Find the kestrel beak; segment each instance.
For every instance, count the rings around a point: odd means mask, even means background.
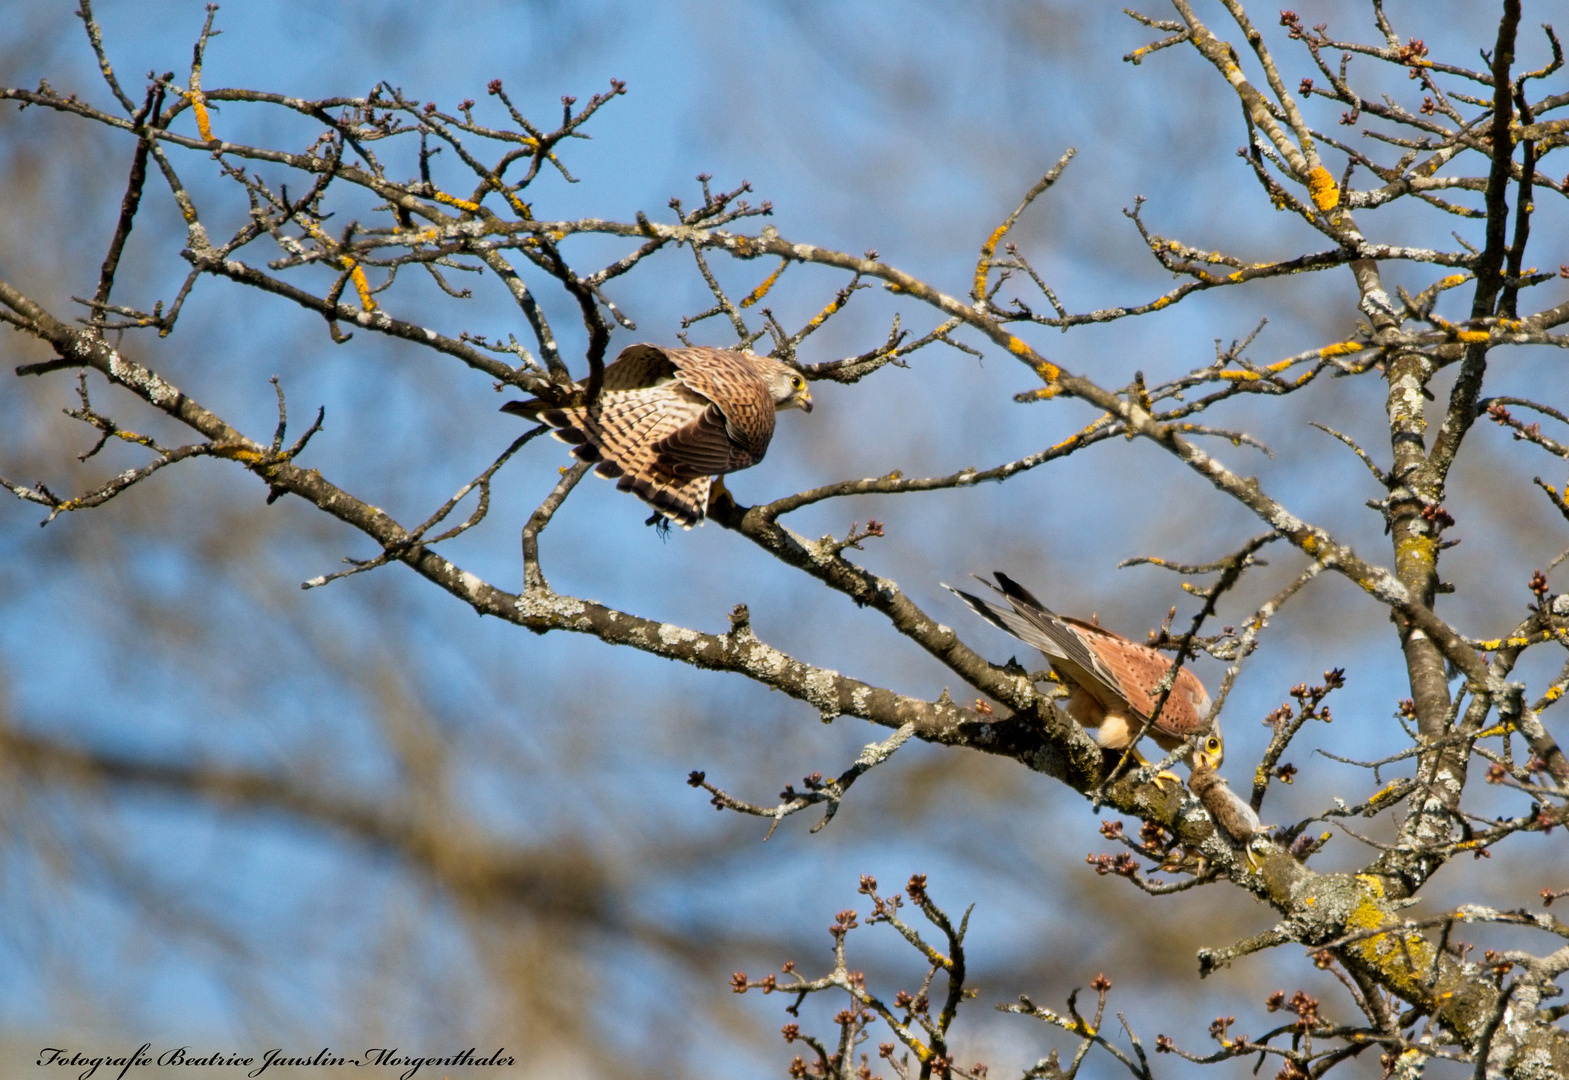
[[[796,401],[800,409],[806,413],[810,413],[813,408],[812,398],[809,389],[804,388],[796,394]]]
[[[1224,755],[1224,749],[1222,739],[1217,735],[1211,735],[1200,740],[1194,754],[1195,765],[1200,765],[1217,770],[1222,763]]]

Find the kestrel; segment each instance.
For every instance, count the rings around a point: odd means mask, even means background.
[[[774,430],[776,412],[795,407],[810,413],[813,401],[805,379],[799,370],[773,358],[709,347],[667,348],[650,344],[630,345],[605,369],[600,393],[592,405],[554,407],[538,400],[508,402],[501,410],[537,419],[555,428],[554,437],[575,446],[573,453],[580,461],[596,463],[596,474],[617,480],[618,489],[631,492],[686,529],[705,519],[713,477],[751,467],[764,457]]]
[[[1008,601],[1008,609],[946,585],[985,619],[1042,652],[1069,692],[1063,706],[1069,717],[1091,732],[1102,749],[1127,750],[1145,732],[1168,753],[1190,739],[1196,744],[1195,760],[1213,768],[1223,760],[1223,740],[1217,723],[1207,720],[1211,698],[1197,677],[1187,668],[1180,669],[1158,717],[1150,720],[1159,685],[1172,664],[1163,654],[1091,623],[1055,615],[1019,584],[997,571],[997,587],[983,581]],[[1132,753],[1141,764],[1148,764],[1135,748]]]

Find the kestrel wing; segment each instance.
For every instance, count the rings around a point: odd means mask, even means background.
[[[606,366],[601,387],[601,396],[618,392],[650,388],[674,379],[676,368],[660,347],[649,344],[635,344],[624,349],[612,363]],[[561,428],[562,404],[535,398],[508,402],[500,406],[500,411],[520,415],[532,420],[544,419],[555,427]],[[581,403],[583,384],[579,384],[567,400]],[[542,416],[547,410],[555,412],[558,420],[551,420]]]
[[[734,470],[754,464],[765,455],[774,429],[776,408],[767,384],[753,358],[738,352],[705,347],[665,350],[678,369],[678,378],[694,391],[714,403],[724,417],[726,433],[739,452],[728,468]]]
[[[696,420],[710,405],[679,382],[671,381],[652,387],[632,390],[606,390],[592,408],[551,409],[540,414],[540,419],[558,429],[556,437],[577,445],[574,455],[585,461],[610,460],[626,473],[641,474],[654,466],[658,455],[653,447],[667,435]]]
[[[717,405],[710,404],[690,422],[667,435],[654,444],[653,450],[659,466],[674,476],[683,478],[721,474],[754,464],[756,459],[746,454],[731,441],[724,415]]]
[[[605,368],[602,391],[629,390],[650,387],[675,377],[677,366],[662,347],[650,344],[634,344],[624,349],[612,363]]]
[[[1023,586],[1001,571],[994,571],[994,576],[998,584],[994,585],[981,579],[989,587],[998,592],[1011,601],[1018,599],[1028,606],[1049,613],[1049,609]]]
[[[1082,630],[1093,649],[1115,678],[1129,704],[1141,719],[1148,718],[1154,709],[1157,698],[1156,690],[1170,668],[1173,661],[1157,651],[1106,631],[1094,631]],[[1179,671],[1160,715],[1152,726],[1165,735],[1183,738],[1203,730],[1208,709],[1208,695],[1194,673],[1185,668]]]
[[[991,586],[1008,600],[1015,613],[1038,630],[1038,636],[1043,637],[1052,647],[1047,647],[1032,639],[1023,639],[1041,649],[1048,657],[1062,662],[1070,674],[1101,703],[1109,707],[1120,707],[1126,700],[1116,676],[1102,661],[1097,652],[1089,647],[1085,635],[1067,620],[1053,613],[1026,589],[1003,573],[993,571],[1000,586]]]
[[[979,597],[945,585],[985,619],[1027,644],[1039,649],[1060,673],[1065,673],[1103,704],[1121,706],[1124,698],[1114,676],[1086,646],[1077,633],[1052,612],[1037,603],[1032,605],[1023,598],[1030,594],[1021,589],[1017,595],[1002,594],[1008,597],[1011,606],[1006,608]]]

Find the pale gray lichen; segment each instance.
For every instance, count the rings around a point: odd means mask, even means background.
[[[789,661],[779,650],[759,642],[750,648],[744,661],[745,669],[768,681],[776,679],[787,669]]]
[[[467,571],[460,571],[459,580],[465,597],[471,601],[477,601],[486,584],[483,580],[472,573]]]
[[[661,623],[658,629],[658,636],[661,642],[670,646],[689,643],[698,639],[699,634],[693,630],[668,623]]]
[[[836,717],[839,713],[839,702],[837,692],[838,671],[824,669],[816,669],[809,672],[804,682],[804,695],[807,701],[816,706],[825,714],[831,710]]]
[[[559,619],[565,621],[581,616],[586,610],[586,605],[576,598],[563,596],[544,590],[527,590],[518,596],[514,606],[520,617],[528,621]]]

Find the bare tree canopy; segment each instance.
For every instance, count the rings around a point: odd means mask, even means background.
[[[1569,769],[1557,723],[1569,677],[1569,595],[1556,592],[1569,520],[1564,223],[1569,98],[1559,37],[1519,0],[1446,6],[1363,0],[1268,12],[1231,0],[1118,13],[1089,3],[912,4],[897,20],[823,5],[675,5],[628,31],[635,11],[543,5],[508,14],[516,52],[477,14],[435,33],[442,13],[395,7],[339,36],[314,9],[125,11],[13,14],[34,32],[0,56],[8,219],[0,231],[0,308],[10,360],[0,403],[0,485],[9,491],[0,646],[5,934],[17,1061],[45,1046],[212,1042],[212,1053],[311,1057],[319,1075],[362,1075],[368,1047],[390,1047],[442,1075],[1029,1077],[1569,1077],[1569,929],[1551,906],[1569,891]]]

